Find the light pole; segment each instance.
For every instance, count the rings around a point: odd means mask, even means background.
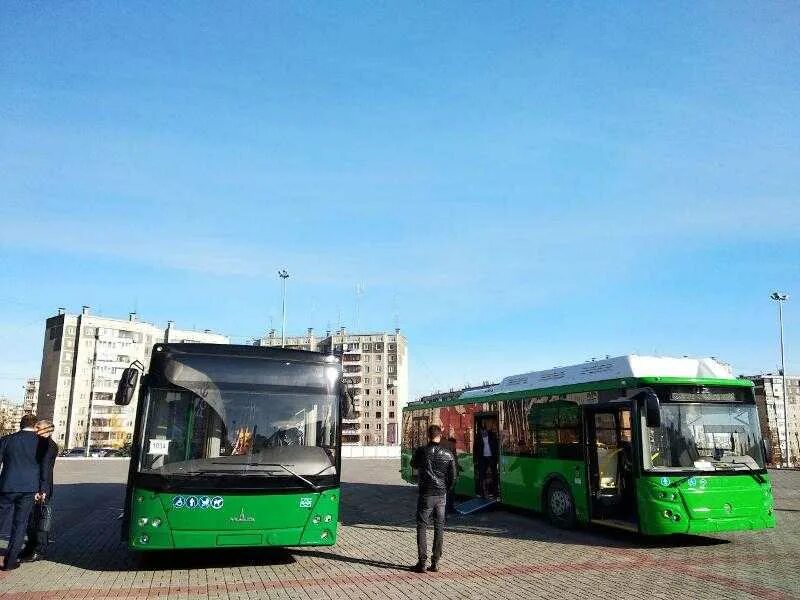
[[[778,303],[779,311],[780,341],[781,364],[782,384],[783,401],[784,423],[784,440],[786,445],[785,458],[786,466],[790,468],[790,443],[788,435],[787,393],[786,384],[785,356],[784,351],[782,308],[784,302],[788,300],[788,294],[776,291],[770,295],[770,298]]]
[[[286,269],[282,269],[277,272],[282,281],[282,340],[281,347],[285,347],[285,337],[286,315],[286,281],[289,277],[289,273]]]

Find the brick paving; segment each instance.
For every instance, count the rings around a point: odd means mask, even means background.
[[[126,462],[67,460],[58,462],[56,476],[56,539],[46,561],[25,565],[12,573],[0,573],[0,600],[54,600],[166,598],[250,599],[254,598],[323,599],[465,599],[498,600],[515,598],[585,599],[759,598],[781,600],[800,597],[800,472],[773,472],[778,524],[776,530],[702,537],[647,538],[603,528],[590,528],[567,532],[552,528],[538,516],[502,510],[451,519],[445,537],[445,553],[439,574],[415,574],[406,568],[415,561],[414,522],[415,488],[400,481],[397,460],[353,460],[344,462],[342,523],[336,548],[246,550],[178,553],[142,563],[119,542],[119,515],[123,500]]]

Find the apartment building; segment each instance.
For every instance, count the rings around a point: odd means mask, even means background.
[[[88,438],[92,447],[119,447],[132,437],[136,405],[135,401],[125,408],[114,405],[114,397],[121,372],[136,359],[147,368],[153,344],[165,341],[182,342],[230,343],[228,337],[208,331],[178,330],[170,321],[166,329],[138,320],[136,313],[129,313],[128,320],[92,315],[87,306],[78,314],[68,314],[62,311],[46,320],[41,370],[39,382],[37,415],[50,420],[55,424],[54,440],[63,448],[84,447]]]
[[[21,418],[24,413],[22,404],[10,400],[5,396],[0,396],[0,437],[18,431]]]
[[[354,398],[356,411],[355,418],[343,421],[342,438],[343,444],[358,445],[400,445],[400,423],[402,407],[408,402],[408,347],[406,339],[397,328],[393,333],[380,332],[372,333],[348,333],[344,327],[333,333],[329,331],[321,339],[315,336],[313,329],[309,328],[305,335],[285,337],[285,347],[333,354],[341,359],[343,370],[343,381]],[[264,346],[281,346],[281,336],[272,330],[255,344]]]
[[[28,378],[24,387],[23,408],[23,412],[26,413],[36,414],[38,402],[39,378]]]
[[[780,374],[763,374],[743,377],[752,380],[755,386],[754,393],[763,435],[768,446],[772,452],[772,464],[784,464],[787,448],[787,441],[784,434],[784,403],[782,378]],[[789,455],[792,466],[800,466],[800,376],[786,375],[786,410],[788,417],[788,435]]]

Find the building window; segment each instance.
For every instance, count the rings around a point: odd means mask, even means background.
[[[370,417],[370,413],[369,412],[365,412],[364,415],[365,418],[369,418]]]
[[[364,429],[367,430],[370,428],[369,424],[367,423],[364,424]]]
[[[376,412],[375,414],[375,418],[381,418],[382,413],[380,412]]]
[[[381,428],[382,430],[382,426],[379,422],[376,426],[376,429],[380,430]]]
[[[390,410],[389,414],[389,418],[392,419],[394,418],[394,412],[391,412]]]

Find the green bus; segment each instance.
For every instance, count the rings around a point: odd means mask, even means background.
[[[333,545],[336,540],[339,510],[341,453],[340,432],[342,413],[349,410],[338,361],[335,357],[306,351],[236,345],[162,343],[153,346],[149,368],[140,384],[124,513],[123,537],[130,549],[139,551],[228,547]],[[118,405],[128,405],[134,397],[142,365],[134,365],[123,372],[115,400]]]
[[[772,490],[765,465],[767,457],[754,400],[752,381],[734,378],[726,366],[713,359],[653,357],[631,355],[504,378],[499,384],[433,397],[408,404],[403,412],[402,478],[414,482],[410,461],[415,448],[424,443],[428,425],[441,425],[444,438],[454,447],[460,472],[455,492],[463,496],[478,496],[507,505],[542,512],[557,526],[598,523],[651,535],[684,533],[699,534],[775,527]],[[497,457],[486,447],[485,439],[496,439]]]

